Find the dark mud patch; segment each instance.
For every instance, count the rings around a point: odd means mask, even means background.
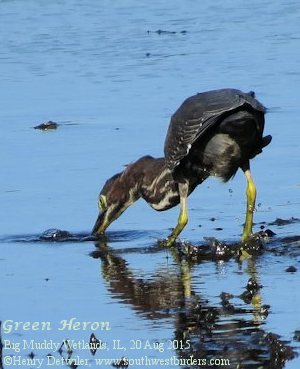
[[[221,260],[228,260],[232,258],[235,258],[239,260],[243,260],[255,255],[262,254],[266,249],[265,247],[266,243],[270,241],[270,238],[275,236],[274,232],[270,230],[266,230],[255,233],[250,238],[250,239],[244,242],[232,243],[228,243],[219,240],[214,237],[208,237],[204,238],[206,244],[194,245],[188,242],[176,242],[175,246],[171,249],[173,253],[179,257],[182,257],[189,261],[198,262],[202,260],[210,260],[214,261]],[[162,247],[164,247],[164,241],[158,243]]]
[[[210,237],[204,238],[207,243],[200,245],[194,245],[188,242],[177,242],[175,247],[172,250],[178,257],[183,258],[191,262],[200,262],[206,260],[216,261],[221,260],[227,260],[234,258],[239,261],[247,259],[253,256],[257,256],[266,253],[272,253],[278,256],[283,256],[300,257],[300,236],[298,235],[285,237],[277,237],[262,231],[254,234],[251,239],[246,243],[228,243],[219,240],[213,237],[209,238]]]
[[[226,242],[213,237],[204,237],[204,242],[196,245],[186,241],[178,241],[172,250],[173,254],[192,262],[199,262],[203,260],[210,260],[214,261],[223,260],[228,260],[235,257],[238,260],[243,260],[253,256],[261,255],[266,252],[272,253],[278,256],[284,255],[287,256],[296,257],[300,256],[300,235],[295,234],[295,235],[279,237],[272,229],[265,229],[270,225],[277,233],[277,230],[272,227],[279,227],[281,228],[292,224],[296,224],[300,222],[300,218],[292,217],[287,219],[277,218],[271,222],[260,222],[262,231],[254,233],[247,242],[238,242],[232,241]],[[159,241],[159,246],[164,248],[164,241]],[[213,217],[211,221],[216,220]]]

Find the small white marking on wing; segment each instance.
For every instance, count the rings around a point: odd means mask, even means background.
[[[179,195],[177,194],[179,193],[171,191],[166,194],[166,195],[160,202],[153,204],[151,204],[152,208],[154,208],[156,210],[162,210],[170,206],[171,202],[170,200],[175,197]]]

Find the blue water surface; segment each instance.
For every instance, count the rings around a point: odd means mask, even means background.
[[[89,254],[96,249],[93,242],[47,243],[15,241],[37,237],[47,228],[65,229],[74,233],[89,234],[97,215],[97,195],[106,179],[123,169],[125,165],[146,154],[158,157],[163,155],[163,143],[170,117],[186,97],[202,91],[226,87],[256,92],[258,99],[268,107],[265,132],[273,136],[272,144],[259,156],[252,161],[252,172],[258,188],[255,232],[260,230],[259,223],[299,217],[300,191],[299,117],[300,85],[300,9],[297,1],[191,1],[154,1],[2,0],[0,4],[0,122],[1,130],[0,161],[1,179],[0,183],[1,295],[0,320],[34,321],[45,320],[54,322],[73,317],[79,320],[110,320],[111,331],[103,333],[103,340],[110,342],[114,339],[135,339],[155,341],[173,339],[179,323],[174,317],[178,312],[181,290],[180,267],[169,251],[156,249],[158,239],[166,236],[177,220],[178,208],[158,214],[141,201],[132,206],[111,228],[112,235],[120,235],[107,246],[117,252],[118,259],[111,256],[92,258]],[[274,332],[297,349],[300,344],[293,340],[295,330],[300,329],[300,315],[299,274],[284,272],[289,265],[299,266],[299,255],[281,257],[268,254],[257,260],[255,266],[233,261],[222,263],[205,262],[192,267],[190,274],[192,291],[214,306],[218,306],[220,292],[225,291],[239,296],[251,275],[255,274],[263,286],[261,300],[270,306],[270,314],[262,324],[265,332]],[[213,179],[206,180],[189,198],[189,223],[181,238],[196,243],[202,243],[204,235],[224,240],[238,240],[244,219],[245,197],[245,180],[242,173],[238,173],[232,182],[224,185]],[[16,332],[13,339],[66,339],[64,335],[55,330],[51,332]],[[299,222],[290,225],[272,227],[279,237],[299,235]],[[148,356],[170,357],[170,352],[156,353],[147,348],[142,353],[135,349],[130,352],[131,357]],[[58,130],[40,132],[32,127],[49,120],[59,123]],[[69,332],[76,339],[89,339],[88,332]],[[299,357],[286,363],[286,368],[299,368]],[[145,302],[139,289],[154,296]],[[117,270],[125,278],[120,280],[116,277]]]

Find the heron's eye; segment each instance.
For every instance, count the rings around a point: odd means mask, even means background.
[[[105,211],[107,208],[107,204],[106,197],[104,195],[100,195],[98,202],[98,207],[103,211]]]

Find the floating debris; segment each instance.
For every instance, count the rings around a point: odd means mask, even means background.
[[[45,231],[40,235],[39,239],[42,241],[60,241],[69,240],[73,238],[74,237],[71,233],[67,231],[54,228],[53,229],[49,229]]]
[[[57,128],[59,124],[57,123],[52,121],[48,121],[48,122],[43,123],[32,128],[42,130],[44,130],[44,131],[48,130],[52,130],[57,129]]]
[[[186,34],[187,32],[186,30],[178,31],[172,31],[157,29],[159,30],[153,31],[148,30],[147,32],[148,34],[153,33],[155,33],[159,35],[167,35],[182,34]]]
[[[295,266],[290,266],[284,270],[287,272],[294,273],[298,270],[297,269]]]

